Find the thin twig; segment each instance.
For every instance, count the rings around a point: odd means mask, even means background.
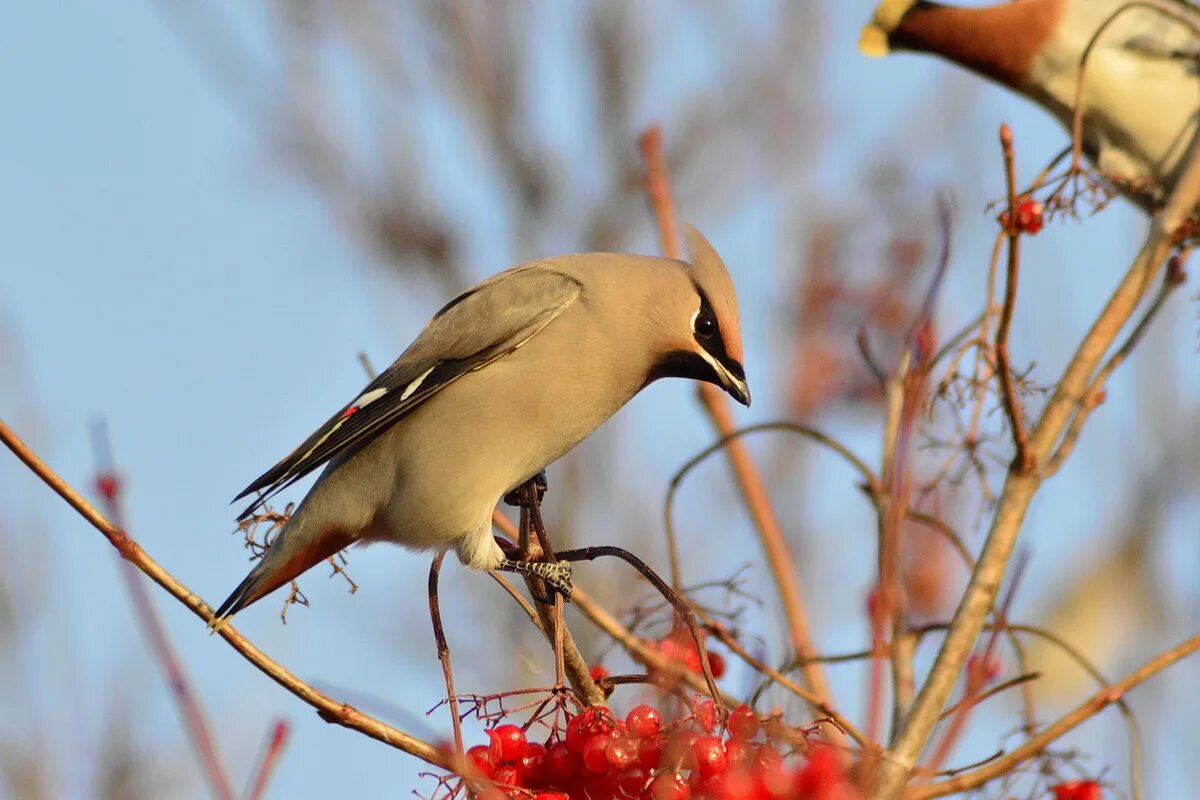
[[[697,608],[696,613],[704,624],[705,628],[729,650],[749,666],[783,688],[806,701],[821,714],[832,720],[834,724],[841,728],[865,751],[876,747],[860,730],[834,708],[822,705],[820,699],[809,690],[800,685],[784,674],[750,653],[737,638],[731,635],[724,625],[720,624],[704,611]]]
[[[569,631],[563,624],[563,651],[566,676],[580,699],[588,705],[604,705],[606,699],[603,692],[592,680],[587,662],[579,651]],[[493,525],[512,541],[517,542],[521,537],[519,529],[498,509],[494,509],[492,519]],[[536,611],[543,631],[553,647],[555,634],[553,612],[543,604],[537,604]],[[572,603],[583,610],[584,606],[595,607],[595,602],[577,585],[572,591]],[[531,540],[530,545],[531,552],[535,546],[540,556],[540,545]],[[537,593],[541,593],[544,587],[536,587]]]
[[[522,539],[529,545],[529,532],[532,531],[536,536],[541,559],[553,564],[558,560],[548,537],[540,511],[539,490],[535,478],[527,482],[521,490],[524,494],[526,504],[522,506]],[[552,623],[554,652],[555,656],[555,688],[562,688],[565,684],[565,624],[563,604],[564,600],[561,592],[553,592]],[[548,589],[543,580],[540,587],[543,597]],[[580,672],[584,671],[586,664],[580,655]],[[537,581],[531,578],[527,578],[532,590]],[[590,680],[590,670],[587,670]]]
[[[1016,186],[1012,129],[1007,123],[1002,123],[1000,131],[1007,190],[1008,208],[1005,220],[1007,240],[1007,269],[1004,298],[999,325],[996,333],[995,350],[1003,407],[1008,418],[1015,448],[1014,467],[1019,475],[1032,468],[1027,446],[1027,436],[1022,405],[1016,392],[1008,348],[1010,331],[1017,295],[1020,260],[1019,247],[1021,232],[1016,220]]]
[[[207,715],[190,681],[143,581],[136,568],[126,560],[120,559],[119,568],[129,594],[136,617],[153,654],[165,674],[169,688],[181,715],[184,725],[213,795],[222,800],[233,800],[233,790],[218,750]],[[96,485],[108,516],[121,530],[127,530],[122,499],[123,484],[112,463],[111,448],[106,426],[101,421],[93,428],[93,442],[97,465]]]
[[[1128,691],[1200,649],[1200,634],[1153,658],[1128,676],[1107,689],[1102,690],[1009,753],[974,771],[925,787],[917,787],[907,796],[914,800],[924,800],[964,792],[982,785],[1014,768],[1039,753],[1054,741],[1097,714],[1105,708],[1121,700]]]
[[[290,732],[290,727],[287,721],[279,719],[273,727],[271,737],[255,771],[250,787],[245,796],[247,800],[260,800],[264,796],[272,775],[288,739]]]
[[[708,692],[715,702],[720,702],[720,694],[711,671],[706,649],[697,624],[694,610],[671,586],[664,581],[643,561],[625,549],[609,545],[601,545],[561,551],[556,554],[558,560],[575,561],[585,560],[590,561],[602,557],[615,557],[624,561],[635,569],[670,603],[689,630],[700,661]]]
[[[332,699],[300,679],[260,650],[230,624],[224,624],[216,632],[248,661],[275,682],[315,709],[324,720],[356,731],[442,768],[450,768],[449,761],[437,747],[410,734],[381,722],[349,705]],[[35,474],[106,538],[119,553],[208,625],[216,625],[213,609],[148,555],[127,533],[110,522],[27,446],[4,422],[0,419],[0,440]]]
[[[939,718],[941,722],[956,714],[967,711],[994,696],[1014,687],[1026,685],[1040,678],[1041,672],[1033,672],[1031,673],[1024,673],[1003,682],[983,692],[966,696],[962,700],[946,709]]]
[[[465,753],[458,704],[458,697],[453,678],[450,650],[446,639],[441,615],[438,588],[440,570],[446,554],[444,550],[438,552],[432,560],[428,577],[428,600],[430,615],[439,661],[441,665],[445,684],[448,707],[451,713],[455,752],[460,757]]]

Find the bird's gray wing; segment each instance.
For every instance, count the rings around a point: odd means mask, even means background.
[[[454,380],[519,348],[571,305],[583,290],[578,280],[553,269],[552,262],[534,262],[499,274],[462,293],[441,309],[406,351],[355,398],[321,426],[308,439],[234,498],[234,502],[256,491],[261,495],[239,516],[239,521],[251,515],[271,496],[335,457],[361,447]]]

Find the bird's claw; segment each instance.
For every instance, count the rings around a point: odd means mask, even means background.
[[[570,563],[565,561],[548,562],[544,561],[519,561],[505,558],[501,563],[499,569],[541,579],[545,584],[548,590],[549,597],[534,597],[540,602],[551,602],[554,594],[561,594],[565,600],[570,601],[573,588],[573,571]]]

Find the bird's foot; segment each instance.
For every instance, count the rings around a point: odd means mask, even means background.
[[[548,483],[545,471],[541,471],[528,481],[504,495],[503,500],[506,505],[517,507],[528,507],[528,501],[524,493],[525,487],[531,483],[537,493],[536,499],[539,506],[548,488]]]
[[[541,602],[546,602],[552,599],[555,593],[561,594],[565,600],[570,600],[573,587],[573,575],[572,568],[569,562],[561,561],[552,562],[540,561],[521,561],[505,558],[497,569],[540,579],[544,581],[550,593],[550,598],[534,598]]]

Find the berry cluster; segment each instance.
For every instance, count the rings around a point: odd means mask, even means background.
[[[1045,208],[1041,202],[1028,197],[1018,201],[1010,222],[1008,211],[1001,215],[1001,223],[1006,228],[1010,228],[1018,233],[1034,235],[1043,229],[1045,222]]]
[[[508,723],[488,730],[490,744],[473,746],[466,754],[477,777],[491,781],[486,800],[579,800],[692,800],[856,800],[859,796],[846,777],[836,753],[818,745],[798,765],[781,753],[791,748],[764,735],[760,719],[750,707],[742,705],[731,713],[723,732],[716,728],[716,709],[709,700],[679,720],[667,723],[658,710],[645,704],[634,707],[622,721],[603,708],[589,708],[568,720],[563,736],[553,732],[545,744],[529,742],[522,728]]]

